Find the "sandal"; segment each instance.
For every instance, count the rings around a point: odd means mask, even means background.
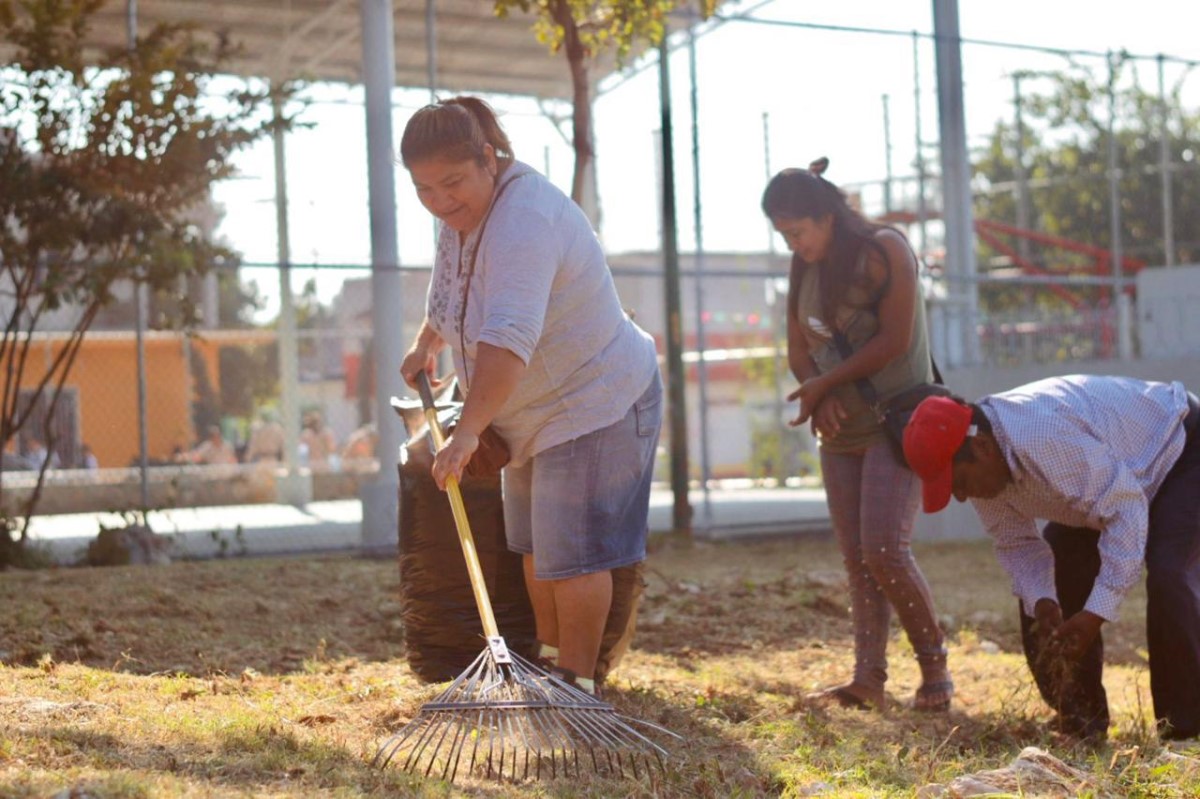
[[[870,710],[882,706],[883,702],[882,696],[875,698],[867,694],[869,690],[852,683],[833,687],[808,694],[805,698],[811,701],[833,703],[844,708],[859,710]]]
[[[954,693],[954,684],[950,679],[936,682],[924,684],[917,689],[913,700],[912,709],[919,712],[934,713],[943,713],[949,711]]]

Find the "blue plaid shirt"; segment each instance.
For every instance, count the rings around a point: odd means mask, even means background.
[[[978,403],[991,422],[998,443],[1014,479],[996,498],[971,500],[988,532],[993,538],[998,559],[1011,576],[1014,591],[1030,616],[1039,598],[1056,599],[1053,553],[1041,536],[1036,519],[1101,531],[1099,546],[1101,567],[1085,609],[1110,621],[1115,620],[1121,600],[1141,575],[1146,546],[1150,503],[1183,450],[1186,436],[1181,423],[1188,411],[1187,392],[1181,383],[1155,383],[1119,377],[1075,375],[1045,379],[981,399]]]

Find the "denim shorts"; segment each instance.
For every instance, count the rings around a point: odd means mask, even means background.
[[[540,452],[519,467],[506,467],[503,472],[504,517],[509,550],[533,555],[536,578],[546,580],[561,579],[613,569],[645,559],[649,495],[663,413],[663,389],[657,372],[648,388],[619,422]]]

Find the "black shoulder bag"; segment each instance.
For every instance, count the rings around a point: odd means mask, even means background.
[[[944,385],[942,376],[931,354],[930,359],[935,383],[922,383],[903,391],[885,401],[880,400],[874,387],[867,378],[859,378],[855,383],[861,396],[875,414],[883,429],[893,455],[902,466],[909,467],[903,451],[903,440],[904,430],[914,410],[925,399],[932,396],[949,396],[953,393]],[[833,340],[843,360],[848,360],[853,351],[844,333],[835,329]]]

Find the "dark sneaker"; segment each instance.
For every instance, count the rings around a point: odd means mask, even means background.
[[[600,683],[595,683],[593,689],[590,691],[579,684],[577,676],[573,671],[558,666],[554,666],[548,670],[551,675],[563,682],[589,695],[598,700],[602,700],[602,693]]]
[[[1163,741],[1181,741],[1200,737],[1200,730],[1194,729],[1174,727],[1168,722],[1164,721],[1159,722],[1159,738]]]

